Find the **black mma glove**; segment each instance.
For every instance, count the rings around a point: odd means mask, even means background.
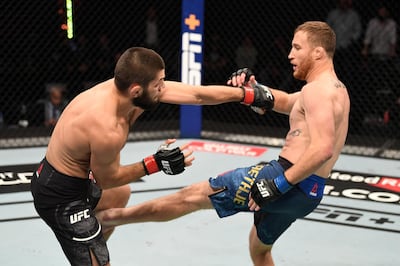
[[[245,75],[245,84],[247,84],[250,79],[250,77],[254,75],[254,74],[251,69],[247,68],[243,68],[241,69],[240,69],[232,73],[229,79],[231,80],[234,77],[239,76],[243,73],[245,73],[246,77]]]
[[[274,97],[272,93],[268,87],[264,85],[258,83],[254,85],[248,83],[253,73],[249,68],[243,68],[231,74],[230,80],[234,77],[239,76],[244,73],[246,74],[244,86],[241,86],[244,92],[244,96],[241,102],[243,104],[251,106],[252,110],[260,114],[265,114],[266,111],[272,110],[274,103]]]
[[[268,87],[264,85],[257,83],[258,84],[242,86],[242,88],[244,91],[244,98],[242,101],[243,104],[251,105],[253,107],[258,107],[267,110],[272,110],[272,109],[274,105],[274,97],[272,93]]]
[[[261,207],[265,206],[269,202],[273,201],[277,199],[282,195],[290,190],[293,186],[287,180],[283,173],[277,177],[273,179],[259,179],[252,185],[251,190],[251,196],[257,205]]]
[[[159,148],[157,152],[153,155],[147,157],[142,160],[145,172],[148,175],[158,172],[162,170],[165,174],[174,175],[182,173],[185,169],[184,155],[183,154],[179,147],[174,148],[170,148],[167,144],[162,144]]]

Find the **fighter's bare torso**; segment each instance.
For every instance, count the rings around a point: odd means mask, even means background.
[[[83,178],[87,178],[90,167],[91,155],[93,147],[91,143],[112,141],[116,150],[120,151],[125,145],[130,126],[138,117],[144,111],[139,108],[133,108],[122,110],[120,100],[121,100],[115,87],[112,79],[101,83],[75,97],[63,112],[53,132],[47,150],[46,157],[50,164],[63,174]]]
[[[313,112],[313,106],[318,104],[329,105],[325,108],[320,106],[318,110],[320,116],[324,117],[327,124],[323,125],[314,124],[314,126],[321,126],[328,127],[329,121],[333,121],[332,126],[334,133],[330,136],[323,136],[323,141],[333,141],[333,156],[314,173],[323,177],[328,177],[331,171],[333,166],[337,160],[346,139],[348,124],[348,116],[350,105],[348,93],[344,84],[339,81],[336,76],[330,73],[324,73],[317,79],[306,84],[298,95],[289,116],[290,129],[286,137],[285,144],[280,155],[287,159],[293,163],[297,162],[310,145],[318,145],[318,143],[312,143],[312,134],[319,134],[319,132],[310,132],[309,126],[311,122],[309,117],[307,112]]]

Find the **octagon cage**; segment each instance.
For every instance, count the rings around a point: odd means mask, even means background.
[[[99,82],[112,78],[114,66],[120,54],[129,47],[140,46],[151,48],[158,52],[166,62],[166,80],[181,80],[182,28],[184,1],[170,0],[157,1],[153,0],[109,1],[81,0],[50,0],[46,1],[2,1],[0,15],[3,49],[0,66],[2,75],[0,106],[0,148],[6,148],[47,145],[53,126],[45,121],[45,105],[55,90],[60,91],[61,102],[65,105],[78,94]],[[239,68],[248,67],[252,69],[260,83],[289,92],[299,91],[303,83],[294,79],[288,57],[295,27],[305,21],[313,20],[328,21],[336,31],[351,25],[336,25],[330,14],[337,8],[340,2],[345,2],[354,11],[356,22],[352,23],[352,38],[350,43],[339,45],[342,40],[338,37],[336,54],[334,60],[336,72],[349,90],[351,101],[350,129],[343,153],[386,158],[400,159],[399,129],[400,125],[400,67],[398,54],[397,29],[390,39],[394,53],[377,58],[373,55],[363,53],[364,44],[368,37],[368,23],[378,15],[378,10],[384,5],[395,25],[399,23],[399,1],[391,0],[384,1],[364,0],[343,1],[271,0],[205,0],[200,1],[204,10],[202,20],[202,37],[201,84],[224,84],[231,73]],[[201,138],[259,145],[282,146],[288,127],[288,117],[274,112],[262,116],[253,112],[246,106],[234,102],[218,105],[200,107],[200,127],[197,137]],[[162,103],[156,110],[144,113],[131,129],[128,141],[186,137],[182,132],[182,117],[184,110],[181,106]],[[381,38],[386,39],[389,32],[381,32]]]

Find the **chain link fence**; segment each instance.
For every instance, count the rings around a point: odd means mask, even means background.
[[[1,68],[2,77],[0,107],[0,147],[10,147],[46,145],[54,123],[46,121],[46,104],[52,96],[64,105],[75,96],[98,82],[112,77],[114,65],[122,51],[131,46],[143,46],[151,48],[160,53],[166,62],[166,74],[168,80],[179,80],[180,64],[181,1],[171,0],[155,1],[141,0],[121,1],[69,0],[17,1],[2,1],[0,18],[2,39]],[[302,82],[293,79],[288,58],[294,28],[306,20],[327,20],[330,12],[337,7],[338,1],[332,0],[309,1],[305,0],[205,0],[203,84],[224,84],[230,73],[241,67],[251,67],[260,83],[291,92],[301,89]],[[355,37],[347,47],[339,46],[335,58],[335,67],[339,76],[349,89],[352,102],[350,129],[345,152],[380,157],[399,158],[400,65],[398,56],[394,54],[377,58],[370,53],[366,56],[362,53],[368,25],[371,19],[375,17],[382,2],[372,0],[353,1],[352,6],[359,19],[360,29],[352,28]],[[217,106],[203,106],[203,126],[202,137],[263,145],[281,145],[288,126],[287,117],[274,113],[262,117],[236,102]],[[129,139],[138,140],[149,138],[179,137],[179,106],[163,104],[156,110],[144,114],[134,126]],[[397,26],[400,2],[393,0],[383,2]],[[357,24],[343,19],[338,22],[330,22],[336,31]],[[391,33],[380,30],[380,39],[384,39]],[[73,36],[68,36],[68,27],[73,30]],[[72,17],[74,24],[67,24]],[[398,53],[397,42],[394,47]]]

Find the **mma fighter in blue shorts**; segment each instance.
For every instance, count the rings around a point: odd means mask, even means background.
[[[137,180],[144,176],[161,171],[171,175],[180,174],[186,167],[191,165],[194,158],[191,151],[183,152],[188,145],[172,148],[168,146],[176,140],[167,140],[156,153],[134,163],[126,165],[120,165],[120,152],[124,147],[131,126],[144,111],[153,109],[161,102],[175,104],[209,105],[230,102],[239,102],[258,107],[270,106],[270,95],[265,93],[264,89],[257,85],[238,88],[217,85],[201,86],[193,86],[179,82],[165,81],[165,65],[161,56],[152,50],[140,47],[134,47],[125,51],[120,57],[116,65],[114,78],[105,81],[83,92],[73,99],[64,110],[53,131],[45,156],[31,180],[31,188],[35,207],[39,215],[53,231],[71,265],[87,266],[92,265],[109,265],[110,261],[106,241],[114,229],[112,226],[103,231],[95,216],[95,212],[111,208],[126,206],[131,193],[129,183]]]
[[[250,234],[250,255],[255,266],[274,265],[271,253],[272,246],[281,234],[297,219],[305,216],[317,207],[322,198],[325,182],[338,158],[345,143],[348,129],[350,102],[346,87],[335,74],[333,62],[336,40],[334,31],[325,22],[309,21],[296,28],[288,57],[293,67],[293,76],[297,79],[307,81],[300,91],[291,94],[275,89],[265,88],[273,97],[272,110],[288,115],[290,127],[284,144],[278,158],[269,162],[236,169],[182,189],[176,193],[127,208],[111,209],[98,213],[98,218],[105,227],[131,223],[150,221],[167,221],[200,209],[214,208],[220,217],[232,215],[240,211],[254,211],[254,222]],[[241,86],[247,81],[256,85],[255,77],[246,70],[236,73],[228,82],[235,86]],[[262,114],[265,110],[258,108],[252,108]]]

